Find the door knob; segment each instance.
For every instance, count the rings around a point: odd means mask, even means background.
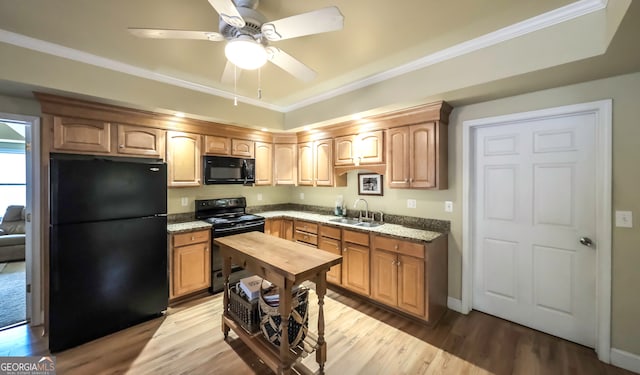
[[[580,243],[585,246],[591,247],[593,246],[593,242],[590,238],[586,237],[581,237],[580,239]]]

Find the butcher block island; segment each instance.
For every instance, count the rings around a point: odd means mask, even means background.
[[[318,319],[316,353],[316,360],[320,368],[320,373],[323,373],[327,352],[327,344],[324,339],[325,328],[323,306],[327,287],[326,274],[331,267],[342,262],[342,257],[325,251],[317,251],[300,244],[271,236],[260,232],[249,232],[216,239],[223,259],[223,275],[225,280],[224,297],[224,309],[222,319],[222,330],[226,339],[230,330],[234,331],[244,343],[260,357],[268,367],[278,374],[289,374],[302,351],[289,347],[288,324],[292,306],[292,288],[307,280],[315,282],[318,299]],[[233,265],[238,265],[274,284],[279,288],[279,311],[281,318],[281,333],[279,349],[258,334],[251,334],[244,330],[229,314],[229,286],[228,278]]]

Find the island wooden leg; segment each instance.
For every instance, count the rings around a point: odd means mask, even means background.
[[[223,268],[222,270],[224,282],[223,299],[223,311],[221,328],[225,338],[227,340],[230,328],[226,324],[224,320],[225,317],[230,315],[228,314],[229,298],[229,279],[231,272],[231,258],[227,256],[223,256]]]
[[[327,352],[326,343],[324,337],[325,330],[324,315],[324,298],[327,289],[326,276],[326,270],[319,274],[316,284],[316,292],[318,296],[318,336],[316,356],[316,360],[319,365],[320,374],[324,374],[324,366],[327,356]]]
[[[292,284],[288,279],[284,279],[284,288],[280,288],[279,293],[279,310],[281,318],[280,331],[281,329],[280,346],[280,359],[279,374],[290,374],[291,367],[288,363],[289,353],[289,347],[288,326],[292,303]]]

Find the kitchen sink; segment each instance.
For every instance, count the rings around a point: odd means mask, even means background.
[[[358,227],[362,227],[369,228],[377,227],[384,224],[385,223],[379,222],[370,222],[360,221],[356,219],[346,218],[334,218],[336,219],[331,219],[328,221],[342,224],[353,225]]]

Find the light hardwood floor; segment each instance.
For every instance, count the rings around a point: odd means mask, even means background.
[[[326,300],[325,320],[327,324],[328,359],[325,370],[327,374],[349,375],[354,374],[578,374],[632,374],[624,370],[599,362],[593,350],[475,311],[466,316],[450,311],[435,328],[426,327],[354,298],[329,290]],[[255,357],[232,332],[228,343],[224,341],[220,328],[222,305],[222,294],[192,301],[170,309],[168,315],[57,354],[57,374],[271,374],[270,370]],[[38,336],[42,329],[23,326],[0,332],[0,356],[48,355],[46,339]],[[315,327],[317,310],[315,293],[310,295],[311,306],[310,327]],[[317,370],[313,353],[301,362],[312,372]]]

